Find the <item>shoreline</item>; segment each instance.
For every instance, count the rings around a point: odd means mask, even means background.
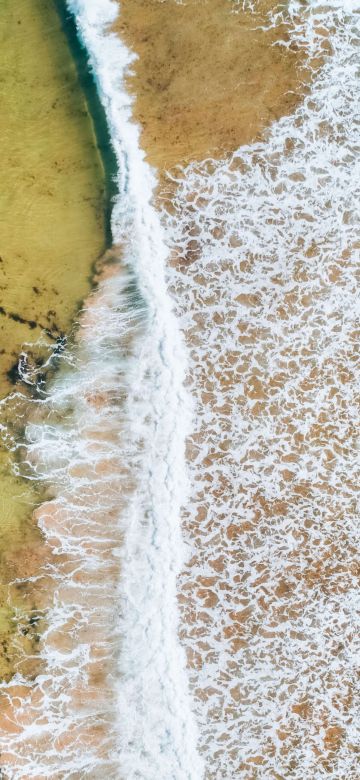
[[[61,22],[62,29],[66,37],[69,49],[76,67],[80,88],[85,98],[93,128],[96,144],[103,167],[103,176],[105,185],[104,206],[105,237],[104,254],[112,245],[111,221],[112,211],[112,206],[117,194],[116,178],[117,174],[117,163],[107,122],[105,111],[98,94],[96,83],[96,74],[90,69],[88,52],[79,39],[76,28],[76,20],[75,16],[68,6],[67,0],[53,0],[58,15]]]
[[[28,428],[29,459],[50,485],[57,485],[55,499],[38,507],[37,520],[59,557],[48,574],[58,580],[56,604],[49,610],[47,629],[42,641],[42,655],[49,666],[32,688],[17,695],[21,710],[6,707],[7,724],[16,723],[18,734],[5,744],[0,740],[3,762],[15,778],[36,776],[37,771],[56,773],[51,746],[55,727],[65,772],[96,771],[106,766],[109,777],[117,778],[119,771],[153,780],[179,771],[184,779],[199,780],[202,770],[196,751],[196,728],[191,714],[184,670],[185,660],[177,639],[175,579],[182,562],[182,546],[178,524],[179,504],[184,495],[184,432],[171,411],[182,407],[182,424],[189,414],[183,392],[182,348],[172,315],[163,275],[167,253],[157,215],[150,204],[155,180],[137,143],[137,131],[131,120],[131,101],[119,85],[132,56],[118,40],[105,32],[118,8],[107,0],[91,7],[75,0],[68,5],[76,15],[80,38],[85,41],[108,117],[118,161],[119,194],[112,215],[113,239],[121,258],[118,270],[113,256],[104,277],[85,305],[78,337],[78,349],[93,352],[96,360],[86,358],[83,364],[84,377],[75,369],[58,373],[49,388],[48,402],[56,420],[49,428],[35,418]],[[109,548],[104,542],[103,512],[110,500],[109,519],[115,580],[98,579],[103,565],[108,566]],[[67,593],[74,585],[82,627],[88,628],[78,649]],[[130,311],[124,310],[121,293],[116,297],[122,274],[131,268],[137,283],[131,286]],[[134,296],[142,310],[143,335],[135,344],[134,355],[127,342],[134,326]],[[92,617],[104,599],[111,599],[101,634],[92,639]],[[97,415],[110,424],[110,441],[98,442]],[[109,690],[111,717],[103,716],[105,675],[112,684]],[[95,430],[76,432],[83,414],[92,416]],[[77,652],[95,663],[93,678],[90,667],[70,663]],[[98,532],[100,558],[93,570],[91,551]],[[115,485],[125,477],[120,464],[125,450],[129,471],[120,490]],[[67,686],[66,669],[74,680],[62,705],[62,685]],[[123,344],[117,328],[123,317],[128,322]],[[104,724],[111,723],[105,743],[101,737]],[[120,566],[121,572],[115,606],[113,597]],[[107,672],[106,653],[115,654]],[[77,488],[83,509],[77,509]],[[154,483],[153,469],[157,470],[160,478]],[[119,501],[126,504],[119,517]],[[67,431],[67,419],[76,425]],[[59,670],[56,663],[57,656],[63,659]],[[106,289],[112,305],[106,304]],[[77,569],[83,570],[78,584]],[[95,327],[97,339],[90,336]]]
[[[173,172],[172,164],[185,158],[161,125],[165,103],[171,107],[177,78],[183,71],[155,73],[148,63],[159,64],[158,39],[174,47],[181,40],[181,57],[189,57],[182,26],[176,35],[175,13],[187,14],[182,4],[146,2],[126,5],[134,18],[134,50],[144,58],[135,62],[129,82],[135,97],[135,115],[143,126],[142,142],[148,158],[160,169],[170,167],[168,193],[165,172],[156,203],[166,202],[162,220],[172,257],[166,276],[178,323],[186,341],[186,384],[197,408],[186,450],[192,490],[183,504],[181,519],[188,555],[176,584],[180,612],[180,643],[186,650],[190,692],[200,734],[199,750],[207,780],[232,777],[284,776],[302,780],[305,770],[318,779],[328,772],[336,776],[358,778],[354,738],[356,672],[352,663],[358,648],[351,626],[356,614],[355,591],[359,581],[354,534],[358,465],[354,418],[359,419],[356,398],[359,374],[355,374],[356,278],[351,258],[356,239],[355,107],[358,93],[353,70],[355,3],[335,2],[325,8],[316,2],[306,9],[293,3],[295,45],[303,46],[315,71],[311,86],[292,113],[283,113],[262,136],[217,160],[195,160]],[[153,9],[164,20],[160,28],[146,22]],[[190,17],[197,3],[186,3]],[[124,32],[121,16],[114,29]],[[126,30],[126,42],[131,45],[131,30]]]
[[[132,109],[133,101],[125,90],[125,75],[134,57],[109,29],[118,12],[117,3],[105,1],[88,11],[84,2],[73,0],[72,5],[77,12],[81,34],[92,54],[94,69],[98,72],[101,93],[110,109],[109,120],[118,159],[123,198],[115,205],[113,217],[114,243],[122,245],[124,262],[134,271],[145,305],[148,325],[139,345],[139,357],[130,374],[127,412],[130,429],[130,461],[139,480],[129,505],[123,548],[120,558],[122,565],[119,586],[121,652],[119,657],[118,700],[119,770],[129,778],[137,776],[152,780],[175,773],[182,777],[197,780],[202,777],[202,765],[196,750],[196,728],[188,695],[184,656],[177,637],[176,574],[181,566],[183,551],[179,525],[180,504],[186,494],[184,467],[185,436],[189,420],[188,400],[183,388],[183,348],[166,289],[164,275],[167,253],[158,216],[152,204],[156,180],[139,145],[139,131],[133,120]],[[182,422],[172,414],[181,404]],[[107,73],[102,70],[106,61]]]
[[[161,215],[154,206],[157,177],[144,158],[139,125],[133,122],[134,99],[126,92],[132,53],[111,33],[117,2],[69,0],[95,73],[118,160],[118,196],[112,213],[113,248],[107,255],[81,317],[72,367],[64,368],[52,381],[47,404],[27,427],[29,460],[55,489],[55,497],[38,508],[38,520],[59,558],[51,573],[57,588],[43,650],[48,671],[27,696],[17,691],[21,713],[8,709],[8,722],[20,726],[11,746],[3,743],[3,752],[16,780],[50,774],[56,780],[70,776],[124,778],[198,780],[232,776],[257,779],[259,772],[302,780],[305,766],[316,778],[333,771],[357,780],[351,729],[351,661],[338,665],[339,653],[352,652],[351,613],[358,570],[354,557],[351,482],[357,483],[352,417],[355,407],[352,343],[356,315],[350,253],[354,230],[348,216],[334,228],[326,193],[329,186],[339,213],[348,215],[346,167],[339,181],[343,145],[333,145],[331,104],[326,91],[340,73],[339,95],[351,120],[351,100],[343,89],[353,88],[347,16],[331,11],[334,51],[314,85],[315,104],[309,95],[293,114],[278,119],[264,139],[240,148],[228,159],[192,163],[170,185],[173,210]],[[342,139],[350,155],[352,138],[348,125]],[[309,51],[318,50],[309,20]]]

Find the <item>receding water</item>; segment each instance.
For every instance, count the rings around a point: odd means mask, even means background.
[[[353,629],[358,611],[358,484],[359,480],[358,237],[358,116],[359,84],[356,72],[359,16],[352,2],[275,4],[226,0],[123,1],[116,28],[139,55],[128,83],[135,96],[135,114],[148,160],[159,168],[158,202],[166,203],[163,218],[170,258],[167,276],[177,318],[187,346],[186,382],[194,404],[193,429],[186,446],[192,487],[180,518],[189,556],[177,584],[180,607],[179,640],[186,650],[191,693],[200,735],[198,747],[204,759],[206,780],[358,778],[355,658],[359,648]],[[152,777],[146,765],[138,776]],[[183,777],[175,762],[173,777]]]

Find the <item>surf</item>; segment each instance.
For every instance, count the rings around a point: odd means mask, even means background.
[[[180,505],[186,495],[185,436],[189,423],[189,401],[183,388],[184,370],[183,346],[166,290],[164,270],[168,252],[158,214],[151,204],[155,179],[140,151],[137,132],[131,122],[131,101],[121,86],[132,56],[114,35],[105,34],[117,11],[115,3],[98,3],[69,3],[85,46],[107,116],[118,165],[118,194],[112,213],[113,250],[99,263],[98,287],[86,303],[80,317],[73,350],[64,353],[63,366],[29,416],[22,460],[30,472],[48,490],[49,499],[36,510],[36,519],[52,552],[52,563],[37,575],[45,596],[47,626],[41,641],[42,672],[33,683],[19,676],[2,686],[4,726],[0,741],[3,771],[12,777],[65,776],[107,776],[201,778],[202,770],[196,747],[196,729],[188,694],[184,655],[177,638],[176,578],[184,557],[179,524]]]
[[[353,558],[348,566],[347,556],[354,547],[354,485],[357,478],[356,443],[351,421],[355,413],[354,337],[356,308],[354,276],[355,126],[354,34],[358,18],[350,5],[293,5],[294,41],[322,65],[293,113],[274,122],[261,140],[237,149],[222,159],[201,160],[165,175],[155,201],[167,204],[160,215],[154,204],[158,178],[146,162],[125,82],[134,57],[112,30],[119,6],[110,0],[68,2],[89,57],[118,160],[118,194],[112,213],[113,247],[98,266],[97,288],[84,306],[73,348],[65,353],[62,368],[28,421],[23,461],[50,494],[37,511],[37,520],[53,552],[55,564],[42,572],[45,589],[51,596],[41,651],[46,671],[31,684],[20,677],[2,688],[11,736],[1,743],[4,771],[14,778],[42,776],[154,778],[210,780],[263,773],[357,778],[353,745],[351,689],[355,648],[351,625],[355,602]]]

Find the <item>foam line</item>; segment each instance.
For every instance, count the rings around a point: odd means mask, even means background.
[[[118,163],[118,197],[113,207],[112,232],[122,262],[105,269],[105,277],[82,313],[74,354],[50,387],[48,397],[33,408],[28,426],[25,467],[50,486],[52,498],[37,511],[38,521],[52,549],[53,561],[40,575],[53,599],[42,644],[43,672],[32,687],[21,677],[4,686],[6,727],[16,732],[0,739],[2,763],[12,780],[42,776],[144,779],[200,780],[203,768],[197,752],[197,732],[188,691],[184,652],[179,644],[176,578],[185,557],[179,524],[180,506],[187,496],[184,449],[191,416],[189,400],[184,390],[184,350],[165,285],[164,272],[167,251],[158,215],[150,204],[155,179],[140,150],[138,129],[131,121],[131,102],[124,89],[124,76],[133,56],[108,29],[119,8],[109,0],[69,0],[68,7],[75,17],[80,37],[87,49],[101,100],[105,109]]]
[[[138,462],[139,484],[134,494],[126,521],[124,547],[121,551],[122,575],[120,588],[121,616],[120,678],[118,682],[120,759],[120,768],[127,778],[201,778],[202,772],[196,750],[196,730],[188,696],[184,656],[177,637],[176,575],[184,559],[179,526],[180,505],[185,500],[187,491],[184,469],[184,444],[189,422],[188,400],[183,391],[184,367],[183,348],[165,284],[164,269],[167,252],[158,215],[150,204],[155,180],[140,151],[139,132],[131,120],[131,102],[124,89],[124,77],[133,57],[115,35],[106,31],[118,12],[117,4],[106,0],[95,2],[73,0],[67,4],[75,15],[80,36],[87,49],[101,99],[105,108],[119,166],[119,196],[113,210],[112,226],[114,243],[126,243],[126,260],[133,270],[147,309],[147,324],[127,403],[134,463]]]

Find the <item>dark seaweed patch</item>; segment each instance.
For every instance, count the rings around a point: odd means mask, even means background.
[[[63,339],[64,337],[63,333],[61,333],[56,323],[52,323],[50,328],[46,327],[40,323],[35,320],[25,318],[17,313],[15,312],[6,312],[5,308],[0,305],[0,315],[5,316],[14,321],[20,324],[26,325],[32,330],[38,327],[42,329],[51,340],[55,341]],[[48,314],[54,315],[55,313],[52,309]],[[46,317],[49,319],[49,316]]]
[[[32,330],[36,328],[39,324],[34,320],[29,320],[16,313],[10,312],[9,312],[7,316],[14,321],[19,323],[28,325]]]
[[[18,361],[16,361],[6,373],[7,378],[10,383],[14,385],[18,382],[20,378],[19,374]]]

